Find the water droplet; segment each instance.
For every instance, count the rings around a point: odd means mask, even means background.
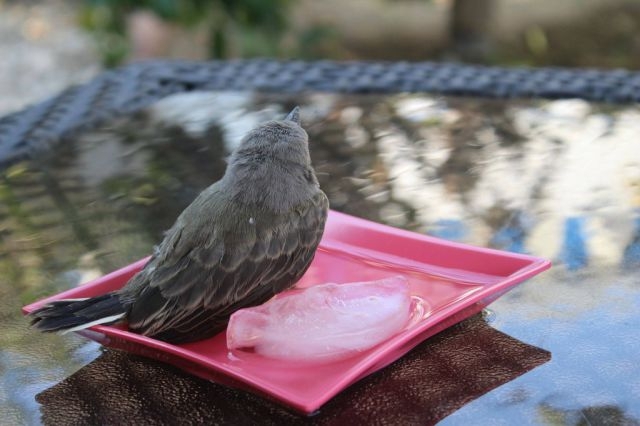
[[[482,310],[482,316],[484,320],[488,323],[493,323],[496,318],[496,312],[490,309],[486,308]]]

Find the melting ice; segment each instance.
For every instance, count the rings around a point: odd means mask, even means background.
[[[402,275],[374,281],[339,284],[328,283],[281,295],[260,306],[239,310],[231,316],[227,330],[227,345],[230,350],[251,349],[261,355],[272,358],[300,361],[333,361],[369,349],[398,333],[406,326],[410,318],[412,301],[407,280]]]

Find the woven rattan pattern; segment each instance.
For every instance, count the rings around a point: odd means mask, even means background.
[[[238,61],[189,62],[185,61],[154,61],[137,63],[103,73],[86,84],[70,88],[52,98],[18,112],[0,118],[0,169],[48,148],[55,141],[78,130],[91,127],[107,119],[136,111],[171,94],[200,90],[244,90],[291,93],[310,91],[320,91],[342,93],[377,93],[424,92],[451,95],[504,98],[581,98],[587,100],[614,103],[631,103],[640,101],[640,73],[622,70],[606,71],[579,69],[537,68],[501,68],[451,64],[392,62],[360,62],[246,60]]]

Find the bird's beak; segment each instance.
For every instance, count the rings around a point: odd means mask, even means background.
[[[297,105],[287,116],[285,119],[287,121],[292,121],[299,125],[300,125],[300,118],[299,113],[300,109]]]

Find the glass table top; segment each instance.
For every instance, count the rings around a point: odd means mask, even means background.
[[[329,424],[369,420],[408,424],[514,424],[637,424],[640,420],[640,184],[640,113],[637,109],[594,104],[578,100],[538,101],[434,97],[429,95],[351,96],[314,93],[292,96],[249,93],[200,93],[169,97],[143,111],[68,137],[32,161],[19,163],[2,172],[0,190],[0,410],[7,424],[56,424],[69,419],[90,423],[128,418],[162,422],[215,419],[219,422]],[[504,295],[483,312],[429,339],[394,364],[352,386],[312,416],[304,418],[260,397],[195,378],[166,364],[103,348],[76,335],[44,335],[29,329],[19,310],[22,305],[91,280],[146,256],[186,205],[204,188],[223,175],[226,157],[247,131],[262,121],[280,116],[300,104],[316,172],[334,210],[445,239],[550,258],[555,267]]]

